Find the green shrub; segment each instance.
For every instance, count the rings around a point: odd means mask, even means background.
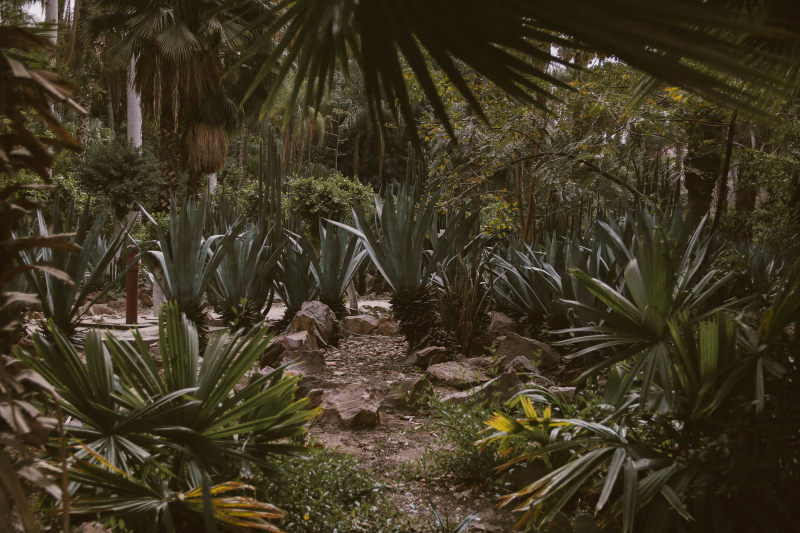
[[[149,199],[155,199],[161,180],[158,161],[154,155],[144,147],[138,148],[121,136],[109,143],[98,143],[89,147],[82,163],[76,171],[76,178],[85,190],[103,197],[109,204],[115,216],[119,219],[123,218],[136,202],[150,205]]]
[[[374,192],[370,185],[362,185],[358,180],[345,177],[341,173],[337,172],[324,176],[293,177],[289,182],[289,189],[286,199],[285,206],[288,214],[298,217],[303,223],[308,231],[315,237],[320,218],[325,218],[345,222],[352,222],[352,203],[356,201],[368,217],[374,213]]]
[[[375,480],[369,471],[359,470],[356,458],[320,449],[310,449],[310,456],[306,458],[286,457],[275,465],[284,472],[279,479],[263,478],[259,484],[265,492],[264,497],[286,512],[286,517],[280,525],[285,531],[326,533],[336,531],[359,532],[404,531],[400,517],[395,514],[383,491],[383,485]]]

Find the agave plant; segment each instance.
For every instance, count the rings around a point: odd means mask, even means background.
[[[276,228],[264,228],[259,230],[251,226],[238,236],[232,245],[230,253],[226,254],[217,267],[216,275],[211,279],[208,289],[208,296],[211,303],[226,323],[235,328],[250,328],[264,318],[262,311],[267,300],[274,276],[277,263],[281,253],[282,243],[276,241]]]
[[[358,205],[354,206],[355,228],[339,223],[334,223],[358,235],[376,267],[392,290],[391,303],[393,312],[396,317],[412,351],[428,346],[441,346],[453,349],[458,348],[458,342],[442,325],[431,284],[436,265],[444,259],[458,235],[466,227],[470,227],[477,213],[467,217],[462,211],[450,217],[445,228],[440,233],[437,222],[436,196],[430,196],[416,205],[417,198],[413,189],[401,187],[395,197],[388,188],[383,203],[376,197],[376,216],[382,231],[380,238],[371,227],[371,223]]]
[[[28,284],[40,300],[44,316],[52,321],[69,336],[74,335],[77,324],[93,303],[112,287],[114,283],[102,283],[109,266],[122,246],[127,233],[126,228],[108,242],[104,252],[98,256],[100,237],[105,221],[105,213],[92,217],[88,203],[80,214],[76,213],[74,201],[70,200],[65,210],[60,196],[56,195],[53,205],[52,224],[49,228],[42,213],[38,210],[38,238],[44,239],[70,232],[75,232],[70,240],[81,252],[45,248],[38,252],[22,251],[19,255],[21,263],[27,265],[42,263],[54,267],[29,269],[26,273]],[[99,289],[92,299],[89,294]],[[117,277],[124,274],[124,269]]]
[[[491,296],[487,281],[488,264],[485,260],[484,248],[477,246],[470,253],[460,254],[451,257],[437,265],[434,283],[438,291],[439,312],[446,328],[453,333],[464,350],[465,356],[479,351],[484,347],[475,345],[476,338],[488,327],[488,312]]]
[[[170,214],[168,232],[164,231],[143,207],[142,210],[155,229],[158,239],[159,250],[146,252],[145,259],[149,262],[150,270],[149,275],[153,284],[158,283],[167,301],[176,301],[178,308],[198,327],[202,339],[206,337],[204,308],[206,303],[205,296],[209,285],[216,274],[219,265],[230,251],[239,231],[240,223],[230,227],[224,235],[214,235],[206,238],[203,233],[207,211],[207,199],[203,198],[197,203],[187,198],[179,212],[174,197],[170,203]],[[160,275],[153,275],[153,269],[157,269]]]
[[[319,226],[320,247],[318,258],[315,253],[309,237],[303,235],[301,243],[304,250],[310,258],[310,267],[318,288],[320,301],[329,306],[340,319],[346,315],[346,310],[343,299],[343,295],[356,272],[367,255],[360,240],[351,234],[334,225],[326,227],[321,220]]]
[[[303,302],[313,300],[317,293],[317,286],[311,270],[312,254],[305,249],[291,237],[283,249],[279,260],[278,260],[274,287],[286,307],[284,315],[274,327],[279,331],[285,329],[302,306]]]
[[[496,432],[483,443],[498,441],[523,453],[508,463],[548,459],[552,471],[505,498],[504,503],[515,503],[523,515],[520,525],[544,525],[589,485],[600,527],[625,531],[716,530],[728,528],[719,522],[726,513],[736,513],[735,528],[752,529],[761,519],[737,512],[739,506],[768,504],[775,524],[792,524],[791,513],[780,503],[741,487],[739,480],[743,468],[756,471],[747,481],[752,484],[763,470],[769,474],[786,469],[793,448],[775,447],[783,436],[774,424],[783,425],[773,414],[784,407],[779,395],[770,402],[770,389],[786,399],[785,384],[799,375],[789,332],[800,320],[800,265],[778,283],[779,290],[756,330],[708,302],[726,280],[705,265],[709,241],[702,224],[684,240],[676,232],[679,224],[654,224],[655,218],[641,217],[636,249],[628,249],[630,256],[624,271],[624,285],[617,289],[580,271],[574,271],[575,278],[597,297],[598,306],[583,309],[596,317],[596,324],[562,331],[574,336],[562,344],[585,346],[572,357],[594,354],[601,359],[582,377],[605,373],[603,409],[578,413],[560,408],[562,417],[553,416],[549,407],[540,415],[531,403],[551,404],[553,399],[527,393],[521,398],[522,416],[497,413],[488,423]],[[745,453],[777,454],[756,466]],[[772,428],[763,434],[753,434],[752,423]],[[746,424],[736,424],[745,412]]]
[[[219,496],[224,493],[248,487],[226,481],[235,478],[252,463],[271,470],[269,455],[302,450],[284,440],[303,434],[303,425],[316,411],[304,409],[308,399],[294,400],[297,378],[285,376],[282,368],[266,374],[252,373],[252,367],[268,344],[267,326],[216,335],[201,355],[199,335],[192,321],[179,311],[175,302],[168,303],[159,319],[159,344],[163,368],[158,368],[137,330],[132,344],[92,330],[86,337],[85,355],[81,355],[51,322],[52,342],[37,334],[33,339],[38,358],[18,350],[18,355],[45,378],[58,393],[63,410],[72,420],[65,424],[65,435],[76,448],[70,463],[70,478],[78,484],[71,503],[73,512],[120,516],[140,530],[157,525],[168,530],[179,530],[212,516],[223,523],[276,530],[264,520],[280,516],[277,510],[252,498]]]

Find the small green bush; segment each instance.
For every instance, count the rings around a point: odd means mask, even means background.
[[[374,192],[371,186],[361,184],[358,180],[345,177],[339,171],[325,176],[294,177],[289,182],[289,189],[286,199],[285,206],[288,214],[298,217],[313,236],[319,226],[319,218],[325,218],[343,222],[352,222],[352,203],[357,202],[368,216],[374,213]]]
[[[343,532],[387,532],[404,530],[402,519],[392,508],[384,492],[384,486],[373,478],[370,472],[358,469],[358,462],[355,458],[323,449],[309,449],[311,455],[307,458],[291,457],[280,458],[275,466],[284,472],[278,479],[264,478],[259,484],[266,493],[261,496],[286,512],[286,517],[280,526],[285,531],[314,533]]]
[[[122,219],[137,201],[149,207],[153,202],[162,183],[158,162],[155,156],[145,147],[137,148],[125,138],[120,137],[108,143],[98,143],[90,146],[81,165],[77,169],[75,177],[85,190],[103,197],[108,203],[117,219]]]

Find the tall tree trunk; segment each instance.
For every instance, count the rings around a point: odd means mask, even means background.
[[[718,151],[721,132],[721,128],[717,120],[708,113],[697,117],[697,124],[691,134],[691,140],[685,160],[684,185],[687,191],[687,218],[691,225],[697,224],[710,209],[716,180],[722,165],[722,161]]]
[[[167,95],[162,101],[159,120],[160,126],[160,136],[158,150],[158,157],[161,163],[165,182],[165,186],[161,191],[159,202],[163,208],[168,208],[171,195],[177,195],[178,189],[178,177],[181,166],[182,154],[181,136],[178,130],[177,118],[173,106],[173,99]]]
[[[109,80],[107,83],[107,93],[106,97],[107,111],[107,118],[108,126],[112,133],[112,138],[116,138],[116,127],[114,111],[114,102],[112,86],[112,82]]]
[[[208,175],[208,191],[210,196],[213,196],[217,188],[218,182],[218,172],[213,172]]]
[[[126,100],[126,114],[127,122],[126,131],[127,139],[137,147],[141,147],[142,143],[142,117],[141,98],[135,87],[134,81],[136,74],[136,59],[134,56],[130,62],[127,81]]]
[[[57,46],[58,36],[59,0],[45,0],[45,21],[49,26],[46,32],[47,37],[54,46]]]

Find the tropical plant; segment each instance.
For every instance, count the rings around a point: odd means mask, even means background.
[[[76,485],[70,511],[121,517],[138,528],[158,526],[168,530],[184,530],[192,524],[204,523],[208,531],[214,519],[228,525],[278,531],[266,521],[283,515],[274,507],[244,496],[222,497],[227,493],[250,488],[242,483],[226,481],[247,472],[251,463],[272,472],[271,455],[301,451],[303,447],[283,441],[303,434],[303,424],[317,412],[305,409],[307,399],[295,400],[297,378],[285,376],[282,368],[266,374],[252,373],[252,368],[270,340],[266,326],[215,335],[201,355],[197,329],[174,302],[168,303],[159,319],[159,345],[162,366],[158,368],[140,334],[135,330],[133,344],[96,331],[88,332],[83,356],[51,322],[52,342],[37,334],[33,339],[38,358],[18,350],[17,355],[43,376],[57,392],[63,411],[73,419],[64,429],[74,451],[68,471]]]
[[[292,238],[289,238],[288,243],[284,246],[277,264],[277,270],[274,285],[277,293],[286,307],[284,315],[274,327],[279,331],[285,329],[292,320],[295,314],[301,309],[303,302],[313,300],[317,293],[317,285],[311,270],[311,258],[314,253],[308,251]]]
[[[53,269],[43,267],[26,270],[29,285],[40,300],[45,317],[51,320],[70,337],[74,335],[77,325],[90,306],[102,296],[114,284],[103,284],[107,269],[124,243],[127,233],[127,228],[107,242],[105,252],[98,258],[96,253],[99,248],[100,238],[106,219],[105,214],[92,215],[88,202],[80,214],[76,213],[75,202],[70,199],[65,208],[61,195],[55,195],[51,223],[49,228],[42,212],[38,211],[38,238],[45,239],[68,232],[75,232],[69,240],[75,245],[72,250],[44,248],[37,253],[22,250],[19,255],[21,264],[30,265],[41,263],[51,265]],[[91,291],[98,291],[94,296],[90,298]],[[80,252],[73,252],[79,248]]]
[[[145,147],[137,147],[123,137],[119,137],[108,143],[97,143],[89,147],[77,169],[75,176],[86,190],[104,197],[117,220],[123,219],[137,202],[147,198],[153,198],[161,184],[158,162],[153,154]]]
[[[17,171],[24,170],[36,173],[48,184],[53,157],[50,147],[62,147],[77,150],[81,147],[53,116],[51,104],[56,101],[64,102],[79,113],[85,112],[70,98],[73,86],[54,74],[29,67],[30,53],[51,48],[47,40],[26,29],[3,25],[0,29],[0,173],[4,179],[0,194],[0,503],[0,521],[5,529],[17,527],[33,533],[41,531],[41,525],[31,508],[33,489],[47,491],[57,499],[63,494],[56,480],[42,472],[39,454],[49,435],[58,428],[58,420],[40,409],[42,403],[53,396],[51,387],[36,373],[23,365],[16,357],[9,355],[11,347],[21,337],[20,306],[40,303],[35,295],[13,289],[24,272],[32,269],[49,271],[51,275],[64,279],[68,276],[53,266],[35,262],[22,265],[18,262],[19,254],[37,249],[58,249],[65,252],[77,250],[77,244],[68,240],[69,234],[18,238],[14,233],[19,229],[20,221],[42,206],[31,194],[39,190],[52,190],[52,186],[35,183],[22,184]],[[2,19],[7,22],[8,8],[19,7],[3,5]],[[63,530],[69,530],[69,517],[62,518]],[[51,135],[41,135],[42,124]]]
[[[143,212],[153,226],[158,237],[159,250],[149,251],[144,256],[150,267],[148,274],[154,284],[158,283],[167,301],[175,301],[180,311],[186,314],[199,330],[202,338],[206,338],[204,307],[206,292],[212,279],[216,276],[218,267],[230,250],[237,237],[241,223],[230,227],[224,235],[215,235],[205,238],[203,233],[207,211],[207,199],[203,198],[199,202],[186,198],[179,212],[174,196],[170,202],[168,230],[163,230],[149,213],[142,208]]]
[[[453,333],[466,355],[478,353],[484,348],[475,344],[476,339],[488,325],[488,310],[491,303],[491,293],[488,286],[487,265],[482,247],[477,246],[470,253],[454,255],[438,264],[433,282],[438,290],[439,311],[444,326]]]
[[[360,240],[348,232],[334,225],[325,226],[321,220],[319,226],[319,258],[315,253],[311,241],[304,235],[301,240],[304,251],[310,256],[310,267],[318,288],[320,301],[330,307],[339,319],[343,318],[346,314],[343,296],[347,287],[351,282],[357,270],[367,255]]]
[[[782,2],[770,2],[755,8],[725,1],[702,3],[678,0],[644,4],[631,0],[616,0],[599,3],[582,0],[535,2],[491,2],[449,0],[432,4],[421,0],[401,8],[374,0],[355,3],[347,0],[320,3],[310,0],[277,2],[261,20],[266,27],[262,38],[256,40],[241,61],[260,51],[268,54],[254,80],[254,85],[277,71],[278,79],[294,76],[291,104],[301,100],[305,108],[320,102],[333,82],[335,69],[352,59],[363,75],[365,97],[372,120],[380,120],[382,102],[396,102],[407,125],[415,123],[415,114],[407,83],[409,76],[415,78],[435,114],[452,136],[444,96],[434,81],[440,71],[447,75],[450,85],[462,95],[469,108],[482,117],[482,108],[461,64],[497,86],[515,100],[542,107],[554,88],[568,87],[550,67],[555,63],[572,70],[581,68],[553,51],[557,47],[578,54],[610,56],[673,85],[691,88],[709,99],[750,108],[770,92],[794,91],[798,72],[798,38],[786,21],[793,20],[793,8]],[[642,81],[639,97],[655,85],[651,79]],[[263,104],[270,107],[278,92],[276,87]],[[273,35],[281,35],[276,47]],[[472,38],[462,39],[465,32]]]
[[[430,346],[440,346],[457,350],[458,342],[442,325],[431,286],[431,282],[436,266],[446,255],[463,228],[470,226],[478,212],[467,218],[464,212],[459,212],[448,219],[446,226],[440,233],[437,222],[436,195],[421,200],[418,208],[416,204],[418,199],[413,188],[400,187],[395,196],[388,187],[383,202],[376,197],[376,217],[382,231],[380,238],[371,227],[372,222],[358,205],[354,205],[355,227],[333,222],[360,237],[372,261],[392,290],[391,302],[392,309],[407,340],[411,351]]]
[[[235,238],[230,253],[226,254],[217,267],[216,275],[211,280],[208,287],[208,299],[225,322],[232,327],[248,329],[263,319],[263,309],[269,295],[283,243],[276,241],[276,227],[257,229],[251,226]]]
[[[350,222],[352,212],[351,205],[357,202],[368,215],[373,211],[372,199],[374,194],[370,186],[359,183],[357,179],[348,178],[337,172],[326,175],[320,176],[315,175],[296,177],[289,180],[285,206],[286,211],[299,218],[303,223],[310,234],[312,241],[316,248],[321,235],[317,231],[323,218],[344,222]]]
[[[497,413],[488,423],[496,432],[482,443],[496,442],[522,453],[508,463],[548,459],[551,471],[503,500],[524,513],[518,525],[547,523],[561,511],[573,509],[577,496],[591,497],[601,529],[627,531],[727,531],[758,528],[762,517],[739,509],[752,504],[768,514],[776,530],[795,527],[784,498],[798,491],[792,485],[800,476],[795,464],[797,452],[788,433],[774,423],[777,412],[791,421],[800,419],[800,411],[782,404],[795,387],[799,369],[790,354],[797,339],[791,328],[800,321],[800,267],[796,267],[778,283],[779,289],[756,329],[735,318],[731,312],[710,308],[708,301],[726,281],[706,265],[709,241],[702,224],[685,240],[670,237],[669,229],[643,220],[625,269],[625,285],[618,290],[576,269],[573,274],[599,301],[596,307],[570,302],[595,316],[595,325],[570,328],[561,332],[573,336],[562,344],[586,346],[572,357],[596,354],[597,359],[579,380],[604,372],[603,408],[590,410],[560,409],[562,417],[553,416],[550,406],[538,412],[532,403],[554,403],[552,397],[526,393],[521,397],[522,415]],[[762,476],[775,476],[784,468],[778,490],[760,485]],[[750,458],[770,454],[756,466]],[[753,424],[764,431],[754,434]]]

